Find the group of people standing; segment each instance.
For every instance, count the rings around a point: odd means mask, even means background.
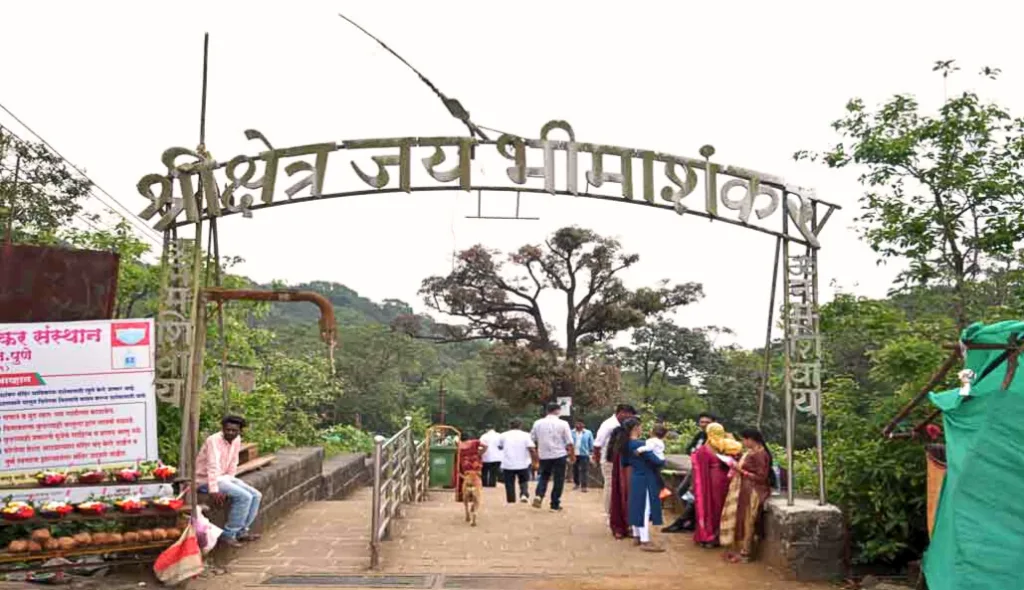
[[[560,416],[559,404],[549,404],[546,416],[536,421],[529,432],[523,431],[521,420],[514,420],[503,434],[490,429],[478,439],[483,465],[483,486],[495,487],[501,474],[508,503],[530,503],[529,483],[532,471],[538,474],[532,505],[540,509],[550,489],[550,510],[560,511],[567,471],[571,467],[574,488],[587,493],[590,464],[595,463],[600,467],[604,483],[604,505],[611,531],[616,539],[630,538],[643,551],[662,552],[664,547],[652,541],[651,526],[663,526],[662,501],[673,493],[666,488],[660,471],[665,465],[665,427],[655,427],[646,440],[635,408],[625,403],[617,406],[614,414],[602,423],[595,436],[578,420],[572,429]],[[700,430],[687,449],[692,462],[688,482],[678,492],[692,500],[692,514],[685,514],[664,532],[694,529],[694,541],[703,547],[730,547],[726,557],[731,562],[749,561],[754,550],[763,509],[775,483],[772,456],[760,431],[753,429],[743,430],[738,441],[714,417],[705,413],[698,418]]]
[[[746,562],[751,559],[759,533],[764,506],[776,482],[772,456],[761,432],[755,429],[746,429],[740,432],[740,440],[736,440],[712,415],[702,414],[699,419],[701,431],[692,445],[691,462],[691,482],[695,513],[694,541],[706,548],[725,546],[731,549],[725,556],[731,562]]]
[[[690,489],[679,490],[693,498],[694,541],[703,547],[730,547],[725,557],[732,562],[748,562],[754,550],[763,509],[774,484],[773,461],[762,434],[756,429],[742,430],[739,442],[708,414],[701,414],[699,421],[700,430],[688,448],[691,459]],[[664,463],[663,429],[646,441],[642,441],[642,428],[634,408],[628,405],[618,405],[614,414],[602,423],[595,440],[595,461],[599,461],[605,481],[605,505],[612,534],[618,539],[632,538],[644,551],[659,552],[665,549],[651,541],[651,525],[662,526],[662,500],[666,495],[659,472]],[[666,532],[677,532],[681,529],[675,525],[665,528]]]
[[[541,508],[550,488],[550,507],[552,511],[560,511],[567,470],[571,464],[575,488],[586,492],[590,450],[593,446],[593,437],[578,420],[574,430],[560,417],[561,407],[556,403],[548,404],[546,416],[534,422],[530,432],[522,431],[522,420],[511,420],[510,429],[502,433],[490,429],[480,437],[479,444],[483,466],[483,486],[496,487],[499,472],[504,482],[507,503],[517,502],[516,486],[518,482],[518,500],[524,503],[530,502],[529,484],[532,472],[537,473],[537,483],[532,502],[535,508]]]

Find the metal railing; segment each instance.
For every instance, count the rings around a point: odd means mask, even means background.
[[[411,417],[406,416],[406,426],[386,441],[383,436],[376,436],[373,460],[373,483],[370,548],[372,569],[379,567],[381,543],[388,537],[393,519],[403,516],[403,504],[422,501],[426,498],[429,473],[429,446],[426,440],[417,443],[412,436]]]

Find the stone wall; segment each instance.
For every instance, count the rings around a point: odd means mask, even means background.
[[[665,469],[680,472],[681,475],[666,477],[666,484],[673,488],[681,482],[682,477],[690,471],[690,457],[686,455],[667,455]],[[600,466],[591,462],[588,474],[588,486],[596,488],[600,488],[604,486],[603,478]],[[569,481],[571,481],[571,472]]]
[[[765,516],[765,537],[759,548],[759,559],[777,569],[785,578],[802,581],[827,581],[843,579],[844,573],[845,530],[841,511],[833,505],[820,506],[816,500],[796,498],[794,506],[787,506],[785,497],[775,496],[769,500]]]
[[[306,502],[342,499],[354,489],[369,484],[370,478],[365,456],[358,454],[345,454],[325,460],[323,448],[315,447],[283,449],[276,452],[274,462],[260,470],[243,475],[241,479],[262,493],[263,499],[255,528],[264,529]],[[226,517],[226,506],[212,507],[208,516],[215,524],[223,525]],[[212,505],[207,497],[200,496],[200,503]]]

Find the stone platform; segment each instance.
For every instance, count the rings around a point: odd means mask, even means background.
[[[318,447],[284,449],[277,452],[275,461],[262,469],[242,475],[241,479],[261,492],[263,496],[260,512],[256,524],[257,530],[263,530],[305,503],[321,500],[334,500],[343,498],[354,490],[368,484],[370,479],[365,456],[360,454],[343,454],[325,460],[323,449]],[[208,516],[214,524],[223,525],[227,507],[212,507]],[[200,502],[211,506],[209,499],[201,495]]]

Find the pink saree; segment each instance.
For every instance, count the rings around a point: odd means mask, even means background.
[[[722,513],[729,487],[728,468],[716,455],[710,445],[705,444],[691,455],[691,467],[696,516],[696,529],[694,535],[694,542],[704,544],[713,544],[718,542]]]

